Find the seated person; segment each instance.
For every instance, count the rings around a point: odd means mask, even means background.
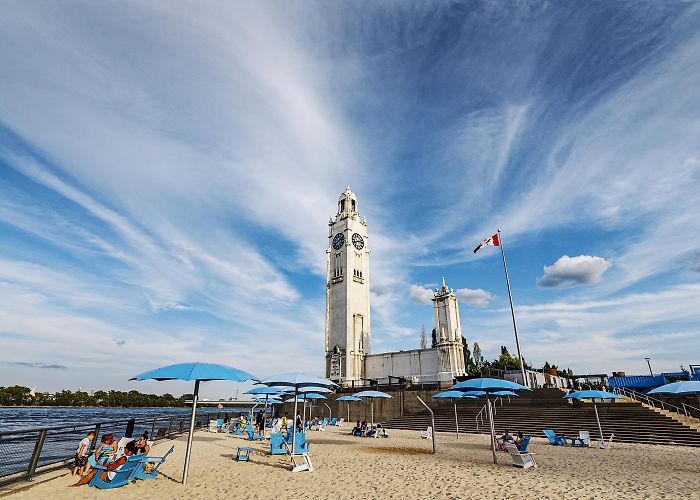
[[[135,455],[137,451],[134,441],[130,441],[124,448],[124,454],[123,456],[107,466],[108,471],[101,471],[98,469],[93,468],[89,473],[71,486],[76,487],[81,486],[89,483],[95,475],[99,472],[101,473],[100,478],[104,481],[108,481],[114,478],[115,474],[113,471],[119,470],[127,461],[130,456]]]
[[[102,464],[106,462],[117,452],[118,444],[113,433],[109,433],[102,436],[100,444],[93,454],[88,458],[88,462],[92,468],[98,463]]]
[[[389,437],[388,432],[387,434],[385,427],[384,429],[383,427],[379,429],[379,432],[378,437],[387,438]]]
[[[522,432],[518,432],[516,436],[515,435],[514,443],[518,448],[519,449],[524,439]]]
[[[497,440],[497,449],[501,451],[505,451],[506,450],[505,445],[507,443],[514,443],[514,439],[513,437],[509,432],[509,430],[505,430],[504,434],[499,438]]]
[[[148,438],[148,432],[143,432],[145,433],[138,438],[135,443],[137,451],[137,454],[142,454],[147,456],[150,451],[150,447],[147,442]]]
[[[367,431],[366,436],[367,437],[374,437],[377,433],[377,427],[375,426],[373,426]]]
[[[352,435],[356,435],[360,433],[361,431],[361,427],[360,420],[357,420],[356,426],[353,428],[350,434]]]

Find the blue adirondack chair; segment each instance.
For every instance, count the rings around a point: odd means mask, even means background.
[[[242,436],[243,434],[243,429],[239,422],[236,422],[232,429],[232,433],[237,436]]]
[[[271,455],[279,455],[286,454],[287,450],[285,436],[281,433],[273,433],[270,437],[270,451]]]
[[[334,426],[338,425],[337,424],[337,417],[336,419],[335,417],[330,420],[329,425]]]
[[[527,453],[527,448],[529,443],[531,439],[531,435],[528,435],[524,436],[522,441],[518,447],[518,451],[522,454],[523,453]]]
[[[262,440],[262,436],[259,434],[254,433],[254,431],[252,425],[248,424],[249,425],[246,425],[245,429],[248,434],[248,436],[247,440],[251,441],[255,441]]]
[[[323,428],[329,424],[329,420],[326,416],[326,418],[324,418],[321,424]]]
[[[131,480],[136,471],[141,467],[146,457],[143,455],[135,455],[128,458],[126,462],[122,465],[120,469],[112,471],[115,475],[112,479],[100,479],[103,472],[108,471],[107,467],[102,465],[97,464],[93,468],[99,470],[88,484],[99,489],[108,489],[120,487],[127,484]]]
[[[545,435],[548,439],[551,445],[557,446],[558,445],[566,445],[567,443],[566,439],[563,435],[561,436],[556,435],[554,431],[550,429],[544,429],[543,431]]]
[[[294,444],[294,454],[301,454],[310,452],[310,444],[306,440],[306,433],[297,433]],[[293,444],[290,439],[287,443],[289,445]]]
[[[158,474],[158,469],[161,464],[164,463],[169,454],[174,451],[174,446],[171,447],[164,456],[160,457],[156,457],[150,456],[146,457],[140,467],[137,468],[134,474],[133,479],[143,479],[141,480],[155,479]],[[145,463],[154,463],[155,465],[148,474],[145,470]]]

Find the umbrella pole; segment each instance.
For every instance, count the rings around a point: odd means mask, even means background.
[[[349,400],[347,403],[347,419],[348,423],[350,422],[349,413]]]
[[[454,401],[455,422],[456,426],[456,431],[457,439],[459,439],[459,430],[458,421],[457,410],[456,401]]]
[[[597,406],[595,402],[595,400],[593,400],[594,408],[597,422],[601,438],[601,443],[600,447],[604,447],[604,438],[600,422],[599,417],[597,410]]]
[[[373,419],[373,398],[371,398],[371,426],[375,425],[374,424]]]
[[[195,386],[193,396],[192,410],[191,417],[189,433],[188,437],[183,473],[183,477],[182,484],[185,485],[187,484],[187,480],[189,465],[191,450],[193,436],[195,424],[196,412],[198,397],[199,386],[200,382],[199,380],[195,380]]]
[[[495,443],[495,431],[493,417],[491,400],[487,395],[487,406],[489,414],[490,428],[491,445],[493,458],[493,464],[497,464],[496,448]]]
[[[290,454],[292,457],[292,468],[294,465],[294,450],[296,446],[297,440],[297,399],[299,396],[299,387],[294,386],[294,415],[292,418],[292,450]]]

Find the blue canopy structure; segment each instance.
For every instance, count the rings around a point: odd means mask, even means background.
[[[680,381],[664,385],[648,392],[648,394],[698,394],[700,398],[700,381]]]
[[[353,395],[356,397],[361,398],[370,398],[371,402],[371,425],[374,425],[373,418],[373,405],[374,399],[379,398],[394,398],[390,395],[380,391],[369,390],[365,391],[362,391]]]
[[[599,447],[604,448],[604,436],[600,422],[595,399],[621,399],[621,397],[616,394],[605,391],[593,390],[587,390],[585,391],[580,391],[571,393],[564,396],[565,399],[590,399],[593,401],[594,409],[601,439]]]
[[[502,379],[486,378],[479,378],[475,379],[471,379],[460,382],[452,386],[449,390],[458,390],[472,393],[475,392],[480,392],[487,397],[487,408],[489,417],[493,463],[497,464],[495,429],[493,419],[493,410],[491,400],[489,396],[502,391],[509,391],[530,390],[529,388],[520,384]]]
[[[464,393],[460,391],[456,390],[450,390],[441,392],[434,395],[431,397],[438,399],[451,399],[454,406],[454,413],[456,429],[456,436],[459,440],[459,430],[457,408],[456,400],[465,398]],[[473,396],[467,396],[467,398],[473,398]]]
[[[305,373],[286,373],[265,378],[259,382],[270,387],[290,387],[294,388],[294,419],[296,420],[298,405],[298,398],[300,390],[311,388],[325,388],[329,389],[338,387],[337,384],[328,379]],[[296,450],[296,431],[292,435],[292,450],[291,457],[293,465],[293,471],[309,470],[308,462],[296,466],[293,450]]]
[[[130,379],[139,381],[148,380],[174,380],[195,381],[190,426],[184,465],[182,485],[186,485],[187,481],[193,436],[200,381],[226,380],[242,382],[256,378],[249,373],[233,367],[218,364],[194,362],[192,363],[182,363],[170,365],[145,372]]]

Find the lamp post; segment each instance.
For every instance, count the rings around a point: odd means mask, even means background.
[[[650,364],[650,357],[646,357],[643,359],[645,359],[647,363],[649,368],[650,374],[653,378],[654,375]]]

